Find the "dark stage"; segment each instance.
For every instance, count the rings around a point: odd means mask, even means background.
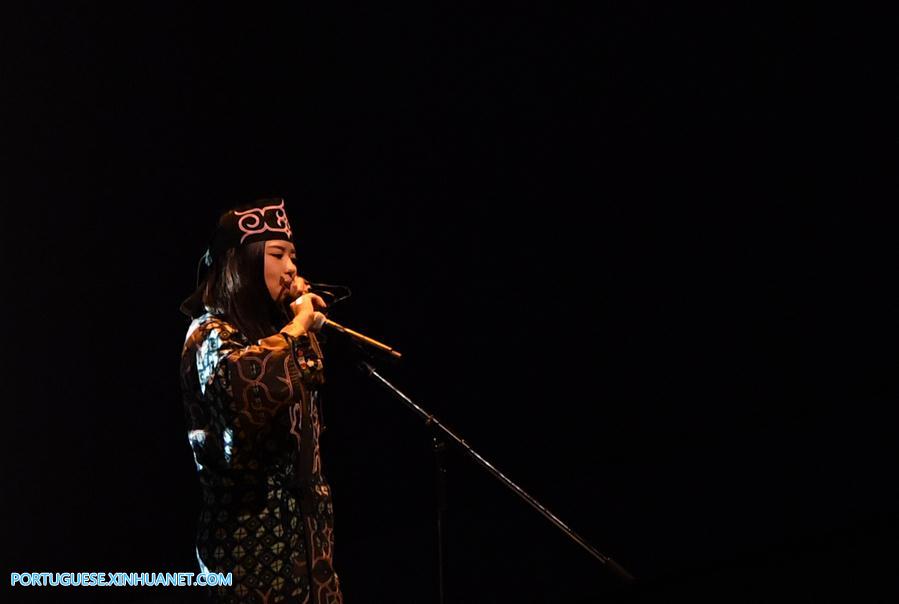
[[[559,531],[458,453],[448,454],[447,603],[625,602],[897,602],[896,379],[895,221],[861,203],[889,196],[875,183],[887,166],[877,145],[864,140],[877,117],[836,100],[848,90],[876,99],[877,70],[844,54],[849,29],[819,27],[784,7],[683,7],[604,2],[582,11],[555,4],[500,6],[258,6],[60,3],[19,9],[4,18],[2,66],[5,316],[2,564],[3,602],[106,602],[144,604],[202,601],[196,588],[11,588],[10,572],[117,571],[196,572],[194,541],[200,495],[179,392],[179,358],[188,323],[177,307],[193,289],[197,262],[222,210],[263,196],[284,196],[297,235],[300,272],[317,281],[350,285],[354,295],[333,309],[332,318],[403,351],[402,363],[377,360],[384,373],[580,534],[638,578],[627,589]],[[357,352],[338,335],[327,333],[323,457],[335,505],[336,565],[348,604],[437,602],[431,434],[399,403],[355,369]]]

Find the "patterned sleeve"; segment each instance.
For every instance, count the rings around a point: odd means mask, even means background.
[[[233,466],[243,466],[255,456],[249,455],[243,460],[244,454],[250,453],[260,438],[271,431],[275,417],[300,398],[302,386],[311,387],[323,383],[323,368],[320,354],[314,339],[307,336],[295,337],[285,334],[251,343],[230,324],[213,319],[195,332],[191,348],[195,351],[196,369],[200,398],[208,402],[204,406],[209,414],[207,428],[217,436],[223,446],[225,462]]]

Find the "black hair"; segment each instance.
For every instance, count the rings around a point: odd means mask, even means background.
[[[292,314],[287,306],[280,304],[272,299],[265,282],[264,273],[265,251],[266,241],[258,241],[229,249],[218,257],[214,259],[197,291],[192,298],[194,302],[192,308],[187,301],[182,307],[182,312],[195,317],[199,308],[198,302],[202,298],[202,305],[212,313],[221,317],[233,325],[250,340],[257,340],[274,334],[290,320]]]

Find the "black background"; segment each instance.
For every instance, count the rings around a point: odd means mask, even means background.
[[[314,280],[349,284],[355,294],[331,316],[400,349],[407,358],[382,371],[591,542],[638,577],[637,589],[626,590],[546,521],[457,454],[449,463],[448,602],[749,601],[894,601],[897,527],[895,480],[895,254],[891,220],[870,207],[891,197],[875,183],[886,167],[875,110],[886,75],[876,69],[877,36],[853,45],[851,24],[749,3],[721,9],[602,3],[588,11],[556,6],[409,5],[224,8],[224,4],[109,6],[83,4],[6,14],[3,41],[4,297],[3,584],[12,571],[196,571],[193,542],[199,495],[178,390],[179,355],[187,325],[177,308],[194,284],[196,263],[220,211],[262,196],[283,195],[296,232],[301,271]],[[327,345],[329,379],[323,454],[336,506],[336,564],[348,602],[427,602],[436,600],[430,436],[403,407],[353,369],[352,353],[333,335]],[[173,602],[197,599],[190,590],[17,588],[4,601]]]

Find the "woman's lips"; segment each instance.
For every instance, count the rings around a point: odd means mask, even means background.
[[[280,281],[281,289],[279,296],[279,298],[283,298],[285,293],[289,294],[291,290],[291,283],[282,278]]]

